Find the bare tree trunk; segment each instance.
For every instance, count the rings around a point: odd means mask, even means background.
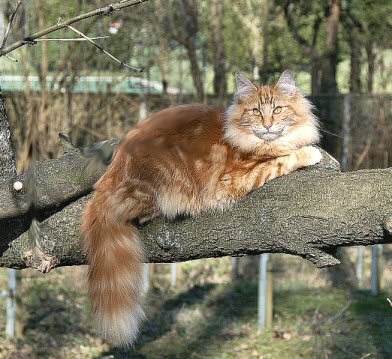
[[[167,31],[170,31],[174,39],[185,47],[191,67],[191,73],[198,101],[203,103],[204,95],[203,81],[198,61],[195,43],[195,39],[197,36],[199,31],[198,16],[198,0],[183,0],[170,2],[161,2],[170,7],[167,8],[169,11],[163,19],[165,19]]]
[[[296,2],[293,0],[286,2],[284,9],[285,18],[289,29],[293,37],[301,47],[304,53],[311,61],[311,92],[313,96],[321,92],[320,87],[320,70],[322,69],[323,65],[321,59],[323,58],[318,51],[317,46],[319,31],[324,18],[321,16],[315,17],[312,27],[311,37],[310,41],[301,35],[301,28],[297,22],[298,15],[296,13]],[[332,39],[328,39],[329,42],[333,42]],[[323,67],[327,67],[326,63]],[[328,45],[326,50],[328,52]],[[333,29],[333,26],[329,26]],[[337,36],[336,32],[335,36]]]
[[[318,94],[320,85],[319,84],[320,81],[319,76],[320,66],[318,58],[312,57],[311,68],[311,95],[313,96]]]
[[[351,260],[346,248],[339,248],[336,254],[336,258],[338,258],[342,265],[332,267],[328,269],[329,279],[330,277],[331,285],[335,288],[340,288],[355,287],[359,284],[356,276],[356,272],[355,263]]]
[[[337,93],[336,70],[338,62],[338,32],[340,12],[340,0],[331,0],[329,7],[329,15],[327,19],[326,34],[326,50],[323,57],[321,61],[321,66],[322,74],[320,87],[321,93]]]
[[[200,68],[198,63],[196,49],[193,38],[189,37],[186,42],[185,45],[187,52],[188,57],[190,61],[191,67],[191,71],[192,77],[196,91],[197,99],[199,102],[203,102],[204,96],[204,92],[203,85]]]
[[[373,91],[374,78],[375,66],[375,56],[373,48],[373,45],[371,41],[368,41],[366,45],[367,63],[368,70],[367,79],[367,89],[368,93],[372,93]]]
[[[360,75],[361,69],[361,46],[359,41],[358,34],[356,29],[352,29],[350,36],[350,44],[351,48],[350,61],[350,93],[361,93],[361,79]]]
[[[263,23],[263,64],[261,74],[261,79],[264,84],[268,81],[269,75],[269,31],[268,33],[269,25],[269,1],[271,0],[264,0],[264,9],[265,17]]]
[[[161,79],[163,91],[161,91],[165,94],[167,94],[168,86],[169,86],[168,81],[168,54],[170,53],[170,49],[168,41],[169,41],[162,27],[158,29],[157,35],[159,40],[159,51],[158,55],[157,62],[161,75]],[[155,15],[159,22],[163,24],[165,20],[165,14],[161,10],[162,3],[157,2],[155,9]]]
[[[211,18],[213,30],[213,39],[212,43],[214,48],[212,52],[213,54],[214,82],[214,93],[218,98],[218,102],[219,106],[223,106],[226,101],[227,89],[226,66],[226,57],[224,40],[223,33],[223,14],[224,16],[223,2],[219,0],[213,0],[211,8],[212,12],[211,14]]]

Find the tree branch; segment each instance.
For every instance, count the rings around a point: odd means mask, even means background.
[[[99,50],[112,59],[123,66],[136,71],[139,72],[143,72],[143,68],[136,68],[126,64],[120,60],[115,57],[96,43],[91,38],[87,36],[83,33],[75,28],[69,25],[66,27],[78,34],[87,41],[89,42]]]
[[[1,44],[0,49],[3,49],[7,41],[9,35],[17,12],[22,2],[21,0],[18,0],[15,6],[15,8],[10,18],[10,20],[7,26],[6,31],[4,35],[3,40]]]
[[[94,145],[88,149],[78,149],[73,147],[65,141],[62,134],[64,155],[58,159],[39,161],[35,162],[35,179],[37,191],[37,199],[35,206],[37,210],[45,211],[50,210],[56,207],[60,207],[85,195],[90,192],[93,185],[104,172],[106,167],[101,164],[102,161],[108,163],[119,140],[109,140],[103,141]],[[1,200],[0,213],[0,219],[7,219],[25,215],[29,209],[30,201],[27,195],[28,191],[26,174],[22,174],[18,176],[15,174],[4,177],[4,181],[0,182],[0,196]],[[17,191],[13,186],[15,182],[20,182],[23,186],[21,191]],[[91,161],[86,159],[94,154],[99,155],[99,159]],[[0,170],[2,162],[0,157]]]
[[[81,42],[88,41],[88,40],[84,38],[40,38],[35,40],[38,42],[46,41],[65,42],[78,42],[83,41]],[[102,36],[92,37],[88,38],[92,40],[105,39],[109,39],[110,37],[108,34],[107,36]]]
[[[50,33],[54,32],[60,29],[67,28],[68,26],[85,19],[96,16],[101,15],[109,15],[114,12],[122,9],[127,8],[149,1],[149,0],[123,0],[117,2],[95,10],[77,16],[68,20],[58,22],[57,24],[45,29],[41,30],[30,35],[25,38],[10,45],[1,49],[0,50],[0,57],[5,55],[14,50],[28,44],[34,44],[37,42],[35,40]]]
[[[313,58],[317,58],[319,55],[315,45],[316,45],[318,32],[323,18],[317,17],[313,25],[313,29],[312,40],[310,44],[300,33],[300,29],[297,23],[296,25],[293,14],[295,6],[295,3],[288,1],[284,7],[284,12],[286,21],[289,29],[293,37],[301,47],[305,53],[309,55]]]
[[[374,170],[341,173],[336,161],[325,153],[321,164],[274,180],[223,212],[207,212],[198,217],[181,219],[171,222],[159,218],[140,228],[147,257],[150,262],[168,262],[189,260],[199,258],[253,254],[272,252],[295,254],[307,259],[319,267],[331,266],[340,263],[333,255],[338,247],[392,242],[391,228],[392,208],[392,169]],[[44,220],[40,225],[40,251],[33,251],[26,230],[22,228],[11,238],[1,239],[0,266],[18,268],[31,267],[46,272],[57,266],[84,264],[86,260],[82,248],[83,240],[79,231],[81,214],[89,196],[85,196],[67,205],[62,202],[63,210],[55,209],[50,212],[42,205],[41,216]],[[74,153],[57,160],[42,161],[41,168],[48,168],[55,174],[48,182],[58,180],[60,192],[71,193],[65,179],[69,174],[68,164],[79,161],[80,154]],[[8,225],[0,222],[0,233],[4,233],[13,223],[13,218]],[[24,217],[18,218],[23,224]],[[90,184],[86,184],[84,188],[90,188]]]

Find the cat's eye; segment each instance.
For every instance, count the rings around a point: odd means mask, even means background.
[[[278,106],[274,108],[273,112],[274,114],[278,114],[281,113],[282,109],[282,107]]]
[[[261,116],[261,111],[259,109],[255,108],[254,107],[252,111],[254,115]]]

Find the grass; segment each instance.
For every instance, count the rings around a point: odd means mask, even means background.
[[[61,268],[45,276],[31,271],[24,271],[20,292],[21,302],[18,321],[20,334],[17,341],[11,341],[4,338],[5,316],[5,299],[0,302],[0,358],[205,358],[277,358],[281,359],[308,358],[357,359],[362,358],[383,359],[392,358],[392,310],[386,301],[387,293],[382,293],[378,298],[370,297],[368,291],[330,288],[327,284],[325,272],[317,271],[300,259],[284,256],[274,256],[274,263],[282,270],[274,276],[274,321],[272,330],[261,332],[257,326],[257,284],[249,281],[230,282],[230,259],[196,261],[182,264],[180,268],[180,283],[175,289],[169,287],[167,265],[155,267],[154,284],[147,298],[147,304],[149,319],[134,350],[126,351],[112,347],[102,341],[95,330],[89,313],[82,268]],[[6,271],[0,273],[0,288],[6,288]]]

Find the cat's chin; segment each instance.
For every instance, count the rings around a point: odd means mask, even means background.
[[[271,142],[281,137],[282,136],[282,132],[278,132],[270,133],[272,132],[259,133],[255,132],[255,135],[260,139],[266,142]]]

